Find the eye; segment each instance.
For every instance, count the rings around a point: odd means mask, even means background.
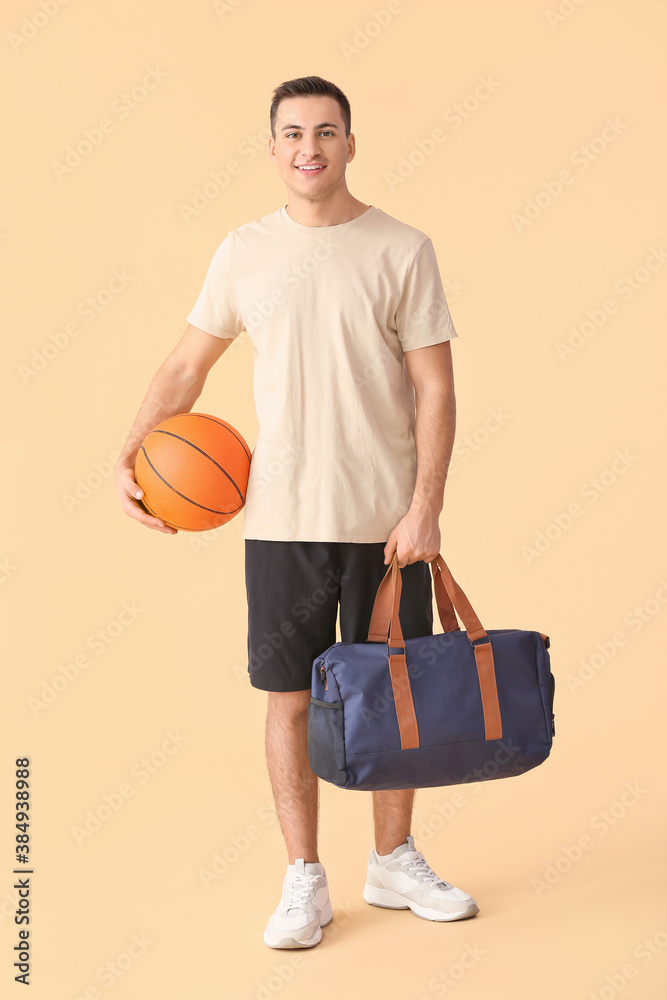
[[[334,133],[329,130],[324,130],[319,133],[322,134],[334,135]],[[284,137],[288,138],[294,135],[297,135],[301,133],[296,132],[290,132]]]

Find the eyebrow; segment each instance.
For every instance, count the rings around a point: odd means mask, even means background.
[[[336,128],[340,127],[334,123],[324,122],[316,125],[314,128],[319,129],[326,126]],[[283,131],[290,129],[299,129],[303,130],[303,127],[299,125],[286,125],[280,130]]]

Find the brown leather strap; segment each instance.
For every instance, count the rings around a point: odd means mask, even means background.
[[[468,638],[473,646],[479,681],[485,727],[485,740],[502,738],[502,722],[498,699],[492,646],[486,632],[465,594],[453,578],[443,558],[439,553],[431,563],[438,608],[444,631],[452,631],[459,628],[454,612],[454,608],[464,624]],[[373,609],[368,636],[369,641],[389,642],[388,656],[390,673],[401,740],[402,749],[419,746],[419,734],[407,669],[405,653],[390,653],[389,649],[404,645],[399,616],[400,597],[402,586],[401,573],[395,551],[390,565],[378,589]]]
[[[441,580],[449,597],[461,620],[471,640],[487,635],[480,621],[465,594],[453,578],[442,556],[438,554],[430,564],[434,581]]]
[[[391,683],[401,742],[401,749],[405,749],[419,747],[419,734],[407,667],[404,642],[399,615],[400,598],[402,589],[401,573],[395,556],[384,578],[391,572],[392,604],[388,645],[388,660]],[[402,652],[389,653],[390,649],[402,648]]]
[[[459,631],[460,627],[453,606],[440,577],[438,577],[434,587],[436,600],[440,621],[444,632]]]
[[[391,578],[392,564],[390,563],[378,589],[372,612],[368,637],[368,641],[386,641],[389,633],[392,610],[392,589]],[[439,616],[443,632],[448,632],[460,630],[458,621],[450,598],[445,588],[441,576],[433,571],[434,589]]]
[[[474,645],[474,649],[479,680],[485,726],[485,740],[501,739],[503,734],[502,723],[497,692],[493,652],[490,641]]]
[[[492,646],[485,630],[465,594],[452,576],[442,556],[438,554],[430,565],[435,579],[436,573],[441,576],[446,590],[465,627],[469,640],[473,643],[481,695],[485,725],[485,739],[501,739],[503,734],[501,717],[498,699]],[[487,639],[482,643],[474,643],[479,639]]]

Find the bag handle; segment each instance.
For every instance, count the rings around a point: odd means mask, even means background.
[[[387,579],[391,569],[391,563],[378,589],[372,614],[370,628],[368,637],[369,641],[386,641],[389,631],[392,610],[391,595],[391,581]],[[434,588],[439,617],[444,632],[459,630],[459,625],[453,605],[440,574],[433,570]]]
[[[401,573],[395,549],[390,565],[378,588],[373,608],[367,641],[388,642],[388,660],[402,749],[419,747],[419,734],[407,667],[404,642],[398,613],[402,588]],[[445,632],[458,630],[458,626],[446,628],[446,624],[456,623],[453,608],[458,613],[474,651],[480,687],[485,726],[485,739],[502,739],[502,723],[498,700],[493,654],[490,639],[465,594],[453,578],[442,556],[438,554],[430,563],[441,621]]]

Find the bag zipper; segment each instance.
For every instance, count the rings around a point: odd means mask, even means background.
[[[326,666],[322,665],[320,668],[320,672],[321,680],[324,685],[325,690],[328,690],[328,680],[326,670]]]

